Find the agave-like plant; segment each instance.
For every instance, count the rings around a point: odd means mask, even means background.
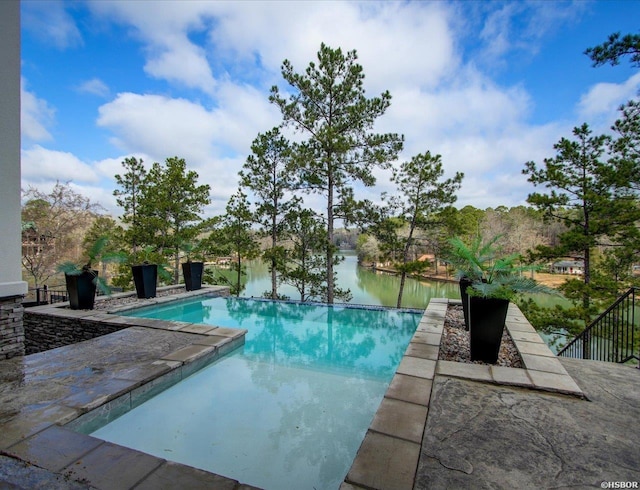
[[[539,270],[539,266],[523,264],[521,255],[516,253],[500,257],[499,252],[495,245],[502,235],[497,235],[483,245],[479,236],[468,246],[458,237],[451,239],[452,251],[450,257],[450,262],[456,269],[457,278],[466,278],[472,282],[466,293],[471,296],[512,300],[519,293],[540,293],[557,294],[556,290],[540,284],[532,278],[523,275],[528,272]]]
[[[501,235],[498,235],[483,245],[481,236],[477,236],[469,247],[461,238],[456,237],[449,240],[451,247],[450,252],[446,259],[448,263],[454,267],[457,279],[465,278],[471,281],[481,280],[486,271],[494,261],[498,253],[495,243],[500,239]]]
[[[99,277],[92,265],[101,262],[124,262],[126,259],[126,255],[118,251],[105,251],[109,242],[109,237],[104,235],[97,238],[91,245],[87,251],[88,262],[82,264],[78,264],[71,261],[67,261],[60,264],[55,269],[67,275],[80,275],[84,273],[88,273],[93,276],[93,282],[99,290],[105,294],[111,294],[111,289],[103,278]]]

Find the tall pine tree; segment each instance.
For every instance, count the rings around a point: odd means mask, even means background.
[[[337,219],[351,220],[356,206],[351,185],[355,183],[371,186],[376,182],[372,170],[376,167],[386,167],[397,155],[402,148],[403,137],[392,133],[380,134],[373,131],[374,123],[390,106],[391,96],[387,91],[378,97],[366,98],[363,84],[364,76],[362,66],[357,63],[357,55],[354,50],[344,54],[340,48],[333,49],[323,43],[317,55],[317,63],[311,61],[304,74],[296,73],[290,61],[284,60],[281,75],[294,91],[288,98],[282,96],[277,86],[272,87],[270,101],[278,106],[282,113],[285,125],[291,126],[303,135],[304,140],[294,146],[294,159],[299,188],[308,192],[319,193],[326,199],[326,225],[328,245],[326,249],[327,265],[326,275],[327,287],[327,302],[334,303],[334,250],[329,246],[333,243],[335,223]]]

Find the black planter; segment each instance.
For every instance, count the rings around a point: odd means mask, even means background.
[[[93,270],[93,273],[86,271],[78,275],[71,275],[65,274],[66,285],[69,296],[70,308],[75,310],[80,309],[93,309],[95,300],[96,290],[95,278],[97,277],[98,271]]]
[[[204,262],[187,262],[182,264],[182,268],[186,289],[188,291],[197,290],[201,288],[202,284],[202,278],[204,266]]]
[[[470,338],[471,360],[485,362],[494,364],[497,361],[504,328],[509,302],[508,300],[502,299],[474,297],[469,297]]]
[[[470,288],[472,281],[465,277],[462,277],[459,282],[460,292],[462,303],[464,320],[465,326],[465,330],[469,331],[469,297],[466,291],[469,286]]]
[[[156,296],[157,274],[157,264],[143,264],[132,266],[132,272],[138,298],[148,299]]]

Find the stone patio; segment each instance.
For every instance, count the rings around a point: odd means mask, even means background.
[[[637,448],[640,414],[640,370],[631,367],[556,358],[514,304],[510,308],[506,325],[524,361],[525,369],[469,364],[437,360],[448,300],[431,300],[340,489],[515,488],[544,488],[562,486],[598,486],[603,481],[640,481],[640,452]],[[249,489],[241,482],[135,451],[83,434],[102,424],[106,418],[125,412],[244,342],[244,331],[175,322],[127,318],[127,328],[96,339],[0,363],[0,479],[13,488],[195,489],[208,488]]]

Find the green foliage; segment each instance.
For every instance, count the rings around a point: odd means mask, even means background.
[[[245,274],[243,260],[255,258],[259,255],[259,246],[251,227],[253,217],[247,195],[239,189],[229,200],[226,207],[226,214],[216,221],[216,226],[207,239],[209,250],[216,255],[230,255],[234,257],[231,268],[235,273],[235,280],[231,282],[233,294],[238,296],[243,288],[241,278]],[[223,281],[229,278],[219,276],[218,280]]]
[[[287,219],[288,232],[294,245],[287,253],[286,267],[280,278],[281,282],[291,285],[296,288],[300,295],[300,301],[327,301],[326,266],[327,249],[329,245],[334,263],[339,263],[340,259],[335,253],[337,248],[327,243],[326,231],[321,220],[313,211],[307,209],[290,213]],[[351,297],[350,291],[334,287],[334,297],[342,301],[349,301]]]
[[[416,231],[420,229],[425,231],[435,224],[440,211],[457,200],[455,193],[460,187],[463,177],[463,173],[457,172],[454,177],[442,180],[444,173],[440,155],[432,155],[428,152],[416,155],[409,161],[404,162],[399,168],[394,168],[391,180],[397,185],[399,194],[388,199],[391,209],[395,210],[399,218],[407,225],[408,229],[406,236],[402,236],[395,233],[395,237],[390,237],[394,247],[399,241],[402,248],[401,262],[394,267],[401,273],[400,284],[397,303],[397,308],[401,307],[404,284],[408,273],[424,270],[426,264],[421,266],[416,260],[410,260],[409,253],[414,244]]]
[[[173,282],[178,284],[180,273],[180,251],[183,244],[195,239],[202,229],[204,222],[201,215],[205,206],[210,203],[210,185],[198,185],[198,175],[195,171],[187,170],[185,159],[175,157],[167,158],[164,164],[154,163],[148,173],[144,168],[142,160],[131,158],[125,159],[122,163],[127,172],[122,176],[116,175],[116,181],[123,188],[114,191],[119,206],[123,208],[122,221],[130,225],[125,234],[135,254],[140,246],[152,246],[160,254],[172,257]],[[167,261],[163,259],[159,264]]]
[[[142,218],[140,210],[141,203],[147,183],[147,173],[142,159],[139,160],[134,157],[124,159],[122,165],[125,170],[124,175],[116,174],[115,177],[116,182],[120,188],[113,191],[117,204],[123,209],[122,222],[129,225],[125,232],[125,240],[130,244],[132,251],[136,251],[139,245],[149,241],[149,233],[145,233],[146,229],[142,224]]]
[[[89,245],[86,251],[88,262],[80,264],[69,261],[62,262],[56,267],[57,271],[69,275],[80,275],[86,272],[90,274],[94,277],[93,281],[101,292],[110,295],[111,289],[103,278],[98,275],[94,268],[99,262],[108,263],[121,263],[125,261],[126,257],[122,252],[109,250],[109,236],[102,235]]]
[[[284,261],[282,247],[278,244],[283,240],[286,227],[285,219],[289,212],[299,206],[300,198],[296,197],[285,199],[285,194],[293,189],[293,176],[291,158],[291,149],[288,141],[280,133],[277,127],[264,134],[259,134],[252,144],[252,153],[247,159],[240,174],[240,184],[252,192],[256,200],[256,208],[253,218],[260,226],[260,231],[262,235],[270,238],[270,248],[263,253],[263,259],[269,263],[272,284],[270,298],[278,299],[277,286],[277,275],[283,268]]]
[[[204,262],[206,258],[206,248],[203,241],[198,240],[194,240],[181,243],[179,248],[186,256],[186,261],[191,262],[193,257],[197,261]]]
[[[482,238],[479,234],[473,240],[469,246],[459,237],[455,237],[449,240],[450,247],[445,256],[446,261],[454,268],[457,279],[465,278],[472,281],[480,281],[484,277],[499,253],[496,244],[501,237],[499,235],[494,237],[484,244]]]
[[[592,59],[594,68],[608,63],[614,66],[619,64],[620,60],[623,56],[631,56],[631,63],[640,67],[640,35],[634,34],[628,34],[622,37],[619,32],[610,35],[607,41],[600,45],[589,48],[584,53]]]
[[[374,122],[389,108],[391,97],[386,91],[380,97],[366,98],[363,84],[364,76],[362,66],[357,63],[357,56],[355,50],[344,54],[340,48],[334,49],[322,44],[317,56],[317,63],[311,62],[303,75],[296,73],[288,60],[283,61],[282,77],[294,90],[288,99],[282,96],[276,85],[271,90],[270,101],[280,108],[285,124],[301,132],[306,138],[293,146],[292,161],[296,171],[296,187],[307,192],[319,193],[326,198],[326,226],[328,243],[333,243],[334,224],[336,219],[355,220],[357,211],[363,207],[354,199],[351,184],[358,182],[370,187],[376,182],[372,170],[376,167],[386,167],[397,155],[402,148],[403,137],[393,133],[381,134],[373,132]],[[327,246],[326,264],[327,300],[331,304],[334,300],[333,254]]]
[[[456,274],[458,278],[467,278],[472,282],[471,287],[467,288],[467,293],[471,296],[512,300],[519,294],[547,293],[556,294],[554,290],[539,284],[533,278],[525,277],[524,273],[538,269],[535,265],[522,264],[520,254],[501,255],[500,250],[495,245],[501,237],[497,236],[483,244],[479,237],[472,242],[471,246],[467,246],[458,236],[450,240],[451,247],[448,258],[449,262],[456,268]]]

